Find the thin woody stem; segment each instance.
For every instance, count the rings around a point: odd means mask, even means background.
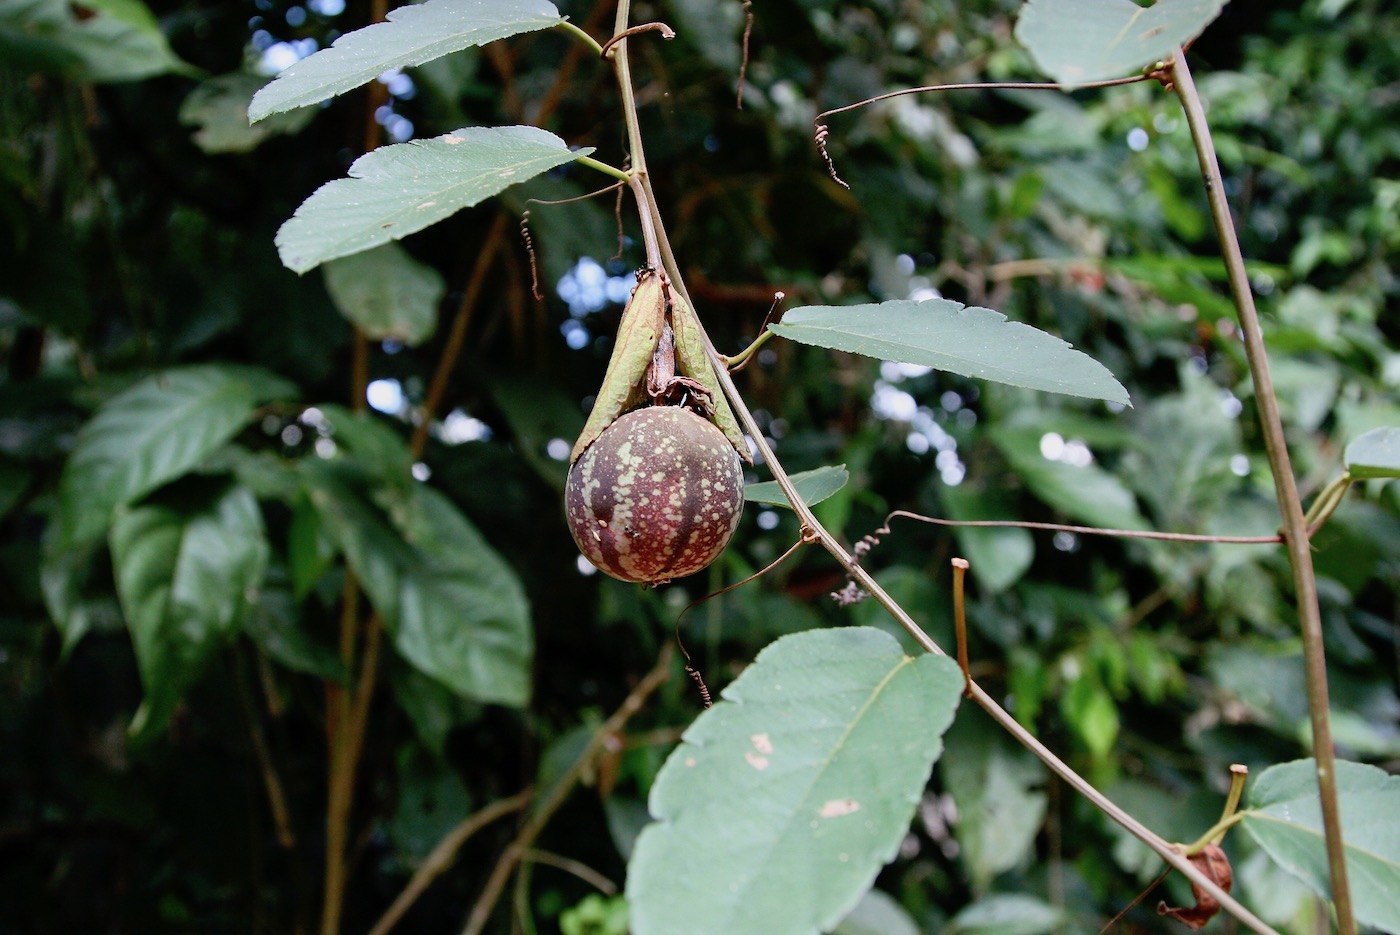
[[[646,175],[646,164],[634,92],[632,84],[628,54],[628,43],[625,37],[609,48],[606,54],[613,61],[618,81],[628,140],[631,171],[640,176]],[[627,32],[630,15],[630,0],[619,0],[615,19],[614,34],[620,36]]]
[[[1292,569],[1304,654],[1313,750],[1334,905],[1341,935],[1355,935],[1356,927],[1348,882],[1339,806],[1321,617],[1306,521],[1290,459],[1260,323],[1224,187],[1224,183],[1203,105],[1181,48],[1176,50],[1170,66],[1171,79],[1182,105],[1192,135],[1233,298],[1239,317],[1263,436],[1282,517],[1285,544]]]
[[[640,227],[642,232],[647,265],[650,269],[661,270],[663,261],[653,216],[646,208],[648,201],[648,194],[640,174],[633,174],[627,178],[628,185],[637,201]]]
[[[899,97],[915,94],[970,90],[1064,90],[1060,84],[1049,82],[972,82],[935,85],[907,88],[879,95],[820,113],[815,119],[819,122],[827,117]],[[1154,79],[1152,75],[1143,74],[1122,78],[1099,81],[1073,86],[1074,91],[1126,85]]]
[[[970,520],[962,521],[933,517],[902,510],[896,510],[887,515],[885,523],[876,534],[880,535],[888,533],[890,519],[904,518],[935,525],[964,528],[1017,528],[1125,538],[1134,538],[1192,543],[1233,544],[1276,544],[1283,540],[1281,536],[1228,536],[1092,527],[1040,522],[1005,520]]]
[[[966,573],[970,566],[966,559],[959,557],[951,559],[953,571],[953,595],[956,641],[958,663],[966,682],[965,696],[970,695],[973,682],[970,672],[967,640],[965,606],[965,583]]]

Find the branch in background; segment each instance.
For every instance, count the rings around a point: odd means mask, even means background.
[[[462,935],[480,935],[516,866],[527,857],[533,844],[552,816],[564,803],[574,787],[590,766],[598,752],[609,739],[621,733],[628,721],[639,712],[650,695],[670,678],[675,652],[673,644],[666,642],[653,667],[632,690],[613,714],[595,730],[582,751],[549,791],[496,864],[480,896],[470,912]]]
[[[460,301],[446,342],[422,406],[421,419],[415,427],[409,446],[414,458],[421,458],[424,452],[430,427],[445,394],[448,382],[461,354],[467,330],[475,312],[486,277],[504,236],[507,218],[504,214],[497,214],[477,254],[477,259]]]
[[[487,825],[506,815],[525,807],[533,798],[533,790],[527,788],[514,796],[494,802],[470,816],[455,827],[435,845],[404,888],[370,931],[368,935],[386,935],[397,923],[434,880],[452,865],[460,848],[474,835]]]

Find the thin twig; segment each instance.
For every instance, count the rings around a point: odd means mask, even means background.
[[[524,862],[546,865],[567,872],[589,884],[605,895],[612,896],[618,892],[618,886],[611,880],[592,868],[580,861],[539,849],[532,848],[525,851],[522,857]]]
[[[1322,625],[1307,525],[1289,455],[1259,319],[1226,196],[1223,181],[1204,108],[1182,50],[1177,49],[1169,70],[1191,131],[1232,294],[1240,320],[1261,428],[1282,516],[1284,538],[1291,565],[1303,644],[1313,749],[1333,897],[1340,935],[1355,935],[1356,926],[1349,887],[1339,808]]]
[[[1007,527],[1080,534],[1194,543],[1229,544],[1276,544],[1282,541],[1282,536],[1225,536],[1079,526],[1062,524],[1005,520],[978,520],[959,521],[933,517],[902,510],[896,510],[887,515],[884,525],[874,533],[875,537],[890,534],[889,521],[896,518],[904,518],[941,526],[972,528],[998,528]]]
[[[752,0],[740,0],[745,16],[745,25],[742,37],[741,48],[741,60],[737,84],[736,109],[743,110],[743,101],[750,50],[750,42],[754,20],[754,15],[752,9]]]
[[[631,27],[617,33],[601,45],[599,55],[606,59],[616,44],[632,36],[651,31],[659,31],[665,40],[675,39],[676,34],[674,30],[663,22],[651,22]]]
[[[914,94],[970,90],[1064,90],[1060,84],[1043,82],[972,82],[924,86],[897,90],[825,111],[817,115],[814,122],[814,140],[833,180],[849,190],[849,185],[838,176],[826,145],[829,130],[822,121],[828,117],[891,99]],[[1153,74],[1142,74],[1123,78],[1094,82],[1075,86],[1072,90],[1112,87],[1157,79]]]
[[[591,765],[598,751],[608,739],[621,733],[627,722],[642,708],[648,697],[670,677],[675,650],[670,642],[664,644],[654,666],[637,684],[613,714],[593,734],[580,754],[552,787],[495,865],[481,894],[470,912],[462,935],[480,935],[516,865],[522,860],[551,817],[563,804],[573,788]]]
[[[525,807],[533,798],[533,791],[528,788],[513,796],[491,803],[461,822],[439,841],[424,860],[408,883],[370,931],[368,935],[386,935],[434,880],[451,866],[464,843],[487,825],[506,815]]]
[[[265,788],[279,846],[289,851],[295,847],[296,841],[284,790],[262,727],[261,716],[248,685],[248,675],[243,653],[241,649],[235,655],[235,675],[240,704],[248,726],[250,741]]]
[[[951,559],[953,571],[953,597],[957,656],[959,666],[963,674],[966,686],[964,694],[969,696],[973,681],[970,673],[967,640],[965,605],[965,577],[970,565],[966,559],[959,557]]]

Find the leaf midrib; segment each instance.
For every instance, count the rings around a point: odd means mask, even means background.
[[[816,786],[826,773],[835,757],[843,750],[849,737],[858,726],[893,679],[902,669],[916,661],[906,654],[871,690],[865,702],[852,718],[819,766],[813,773],[813,778],[779,827],[770,844],[762,849],[762,858],[757,865],[761,867],[767,865],[769,857],[792,832],[797,817],[803,813]],[[744,906],[744,898],[764,876],[760,873],[749,877],[744,886],[736,893],[731,905],[737,907]],[[725,921],[727,925],[732,922],[732,915],[727,912]]]

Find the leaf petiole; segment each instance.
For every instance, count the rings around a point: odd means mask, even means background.
[[[719,355],[722,361],[731,372],[736,372],[748,363],[753,354],[763,346],[775,334],[770,330],[764,329],[754,341],[738,354],[731,356]]]
[[[1304,523],[1310,534],[1327,521],[1343,500],[1354,480],[1348,471],[1344,471],[1341,475],[1328,483],[1318,495],[1304,517]]]
[[[575,159],[578,163],[610,176],[614,177],[624,182],[630,181],[629,173],[599,160],[585,156]]]
[[[587,45],[600,57],[603,53],[603,47],[585,31],[566,19],[558,25],[562,29]]]

